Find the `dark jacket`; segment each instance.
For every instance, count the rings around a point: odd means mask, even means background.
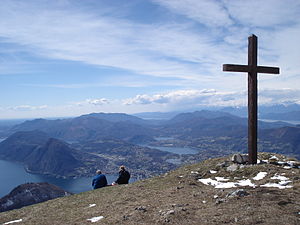
[[[107,180],[105,175],[103,174],[99,174],[97,175],[93,178],[92,185],[94,189],[101,188],[107,186]]]
[[[120,170],[118,179],[115,181],[115,183],[120,184],[128,184],[130,177],[130,173],[128,171],[124,170]]]

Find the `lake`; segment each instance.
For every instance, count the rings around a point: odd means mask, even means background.
[[[153,146],[145,144],[141,144],[140,146],[146,147],[154,149],[159,149],[157,150],[165,151],[181,155],[184,154],[196,154],[200,151],[194,148],[187,147],[183,147],[165,146]],[[158,141],[172,140],[175,138],[171,137],[156,137],[155,139]]]
[[[27,173],[24,169],[23,165],[19,163],[2,160],[0,160],[0,198],[4,196],[10,192],[14,188],[21,184],[32,182],[47,182],[55,185],[67,191],[74,193],[78,193],[86,191],[92,190],[91,183],[93,177],[85,177],[73,179],[68,179],[56,178],[43,175],[33,174]],[[192,148],[186,147],[170,147],[148,146],[144,146],[164,151],[170,152],[178,154],[197,154],[198,150]],[[109,174],[105,174],[109,183],[111,183],[117,179],[117,174],[113,175]],[[181,163],[176,161],[169,161],[175,164]],[[133,178],[129,180],[133,183],[136,179]],[[0,138],[0,142],[4,140],[5,138],[1,139]],[[170,139],[168,138],[160,138],[163,139]]]
[[[67,191],[74,193],[78,193],[86,191],[92,190],[91,182],[93,177],[85,177],[73,179],[69,179],[55,178],[43,175],[32,174],[28,173],[24,170],[23,165],[18,163],[6,161],[4,160],[0,160],[0,198],[4,196],[10,192],[14,188],[21,184],[32,182],[47,182],[58,186]],[[117,179],[117,174],[115,175],[105,174],[107,179],[110,184]]]
[[[182,155],[183,154],[197,154],[199,151],[196,149],[195,149],[188,147],[173,147],[157,146],[151,146],[147,145],[144,147],[148,147],[153,149],[157,149],[163,151],[165,151],[173,153]]]
[[[295,125],[296,125],[300,124],[300,121],[296,121],[286,120],[278,120],[264,119],[258,119],[265,122],[284,122],[289,123]]]
[[[194,148],[187,147],[183,147],[165,146],[153,146],[145,144],[142,144],[141,146],[159,150],[173,153],[181,155],[184,154],[196,154],[200,151]],[[172,137],[155,137],[155,140],[159,141],[163,141],[174,140],[174,138]],[[177,164],[176,162],[175,164]]]

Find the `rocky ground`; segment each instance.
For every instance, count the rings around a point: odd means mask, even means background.
[[[225,158],[210,159],[200,163],[183,167],[179,169],[160,176],[127,185],[109,187],[62,198],[0,214],[0,224],[11,223],[20,224],[145,224],[241,224],[245,225],[249,224],[277,224],[284,225],[300,224],[300,175],[299,162],[285,157],[285,156],[266,153],[260,153],[259,158],[261,163],[256,165],[242,165],[232,163],[229,157]]]

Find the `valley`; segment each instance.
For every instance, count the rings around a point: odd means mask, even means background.
[[[181,165],[195,163],[213,157],[219,157],[235,153],[245,153],[247,149],[247,119],[235,116],[226,112],[202,110],[191,113],[181,113],[168,120],[146,120],[130,115],[118,113],[93,113],[74,118],[50,120],[43,119],[29,120],[11,127],[3,133],[7,138],[0,143],[0,159],[10,160],[22,163],[28,172],[64,178],[71,177],[85,177],[92,176],[96,169],[100,169],[109,174],[115,174],[121,164],[128,167],[134,177],[141,179],[163,173],[176,168]],[[300,126],[279,122],[271,123],[259,121],[259,151],[280,153],[300,158]]]

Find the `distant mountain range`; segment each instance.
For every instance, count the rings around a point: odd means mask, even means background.
[[[157,136],[170,135],[182,135],[195,137],[204,135],[213,136],[225,135],[234,136],[245,136],[247,131],[247,120],[225,112],[203,110],[190,113],[181,113],[169,120],[164,120],[160,121],[154,120],[144,120],[134,116],[118,113],[93,113],[70,119],[62,119],[54,120],[38,119],[26,121],[11,128],[10,133],[21,131],[28,131],[39,130],[48,134],[49,136],[71,142],[89,141],[106,138],[113,138],[128,141],[132,141],[135,143],[139,140],[150,140]],[[293,126],[289,124],[281,122],[268,123],[259,121],[259,129],[267,129],[285,126]]]
[[[179,114],[184,113],[186,113],[194,111],[209,111],[211,112],[216,111],[229,113],[236,116],[243,117],[247,117],[248,113],[248,109],[247,106],[240,106],[236,107],[212,107],[198,108],[190,109],[187,111],[182,111],[160,112],[151,112],[137,113],[133,115],[147,120],[168,120]],[[259,118],[270,119],[272,118],[267,118],[266,115],[276,113],[274,114],[279,114],[283,116],[278,118],[280,120],[286,120],[284,119],[283,119],[285,115],[290,113],[291,112],[299,112],[300,110],[300,104],[279,104],[275,105],[260,105],[258,106],[258,110]],[[298,114],[297,116],[290,119],[291,120],[298,120],[295,118],[299,118]]]
[[[277,120],[294,121],[300,121],[300,110],[298,111],[294,111],[282,113],[272,113],[262,114],[260,117],[263,119]]]
[[[258,110],[259,118],[270,119],[272,119],[267,117],[270,114],[275,114],[282,115],[283,117],[278,117],[279,120],[286,120],[283,118],[285,114],[287,114],[291,112],[300,111],[300,105],[298,104],[290,104],[286,105],[282,104],[278,104],[276,105],[272,105],[268,106],[264,105],[260,105],[258,106]],[[227,107],[219,109],[221,111],[230,113],[234,115],[243,117],[247,117],[248,111],[247,107]],[[294,118],[290,120],[298,120]]]
[[[100,113],[98,114],[94,113],[70,119],[49,120],[43,119],[38,119],[27,121],[18,125],[14,126],[10,131],[11,133],[19,131],[26,131],[39,130],[44,132],[53,137],[65,140],[72,141],[83,141],[101,138],[110,137],[121,139],[129,139],[137,135],[154,135],[153,130],[145,126],[148,122],[136,117],[124,114],[108,114]]]
[[[115,172],[120,164],[129,165],[136,175],[147,176],[167,171],[183,163],[195,162],[214,156],[220,156],[237,152],[245,152],[247,148],[247,119],[233,115],[227,112],[202,110],[191,113],[181,113],[168,120],[146,120],[130,115],[119,113],[93,113],[74,118],[50,120],[42,119],[29,120],[14,126],[8,132],[9,138],[0,143],[0,158],[22,162],[28,171],[52,175],[66,176],[91,175],[98,167],[109,172]],[[259,151],[271,151],[300,157],[300,126],[281,122],[271,123],[259,121]],[[157,146],[189,147],[197,149],[199,153],[192,155],[179,155],[147,147],[144,145]]]

